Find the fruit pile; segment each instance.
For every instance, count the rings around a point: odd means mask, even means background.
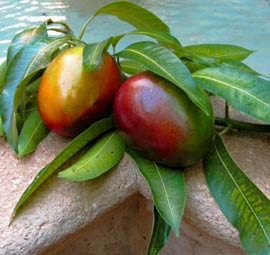
[[[270,80],[241,62],[253,52],[237,45],[219,44],[201,44],[184,46],[172,35],[168,26],[154,14],[143,8],[130,2],[117,1],[106,5],[97,10],[86,22],[80,31],[79,36],[75,36],[69,25],[64,22],[48,20],[39,26],[27,29],[15,35],[9,47],[7,56],[0,68],[0,134],[6,137],[7,141],[19,157],[31,154],[50,131],[70,138],[70,143],[50,162],[40,171],[18,201],[11,218],[11,222],[21,207],[31,195],[48,177],[66,163],[70,166],[58,173],[59,177],[75,181],[82,181],[96,178],[116,166],[126,152],[134,159],[149,185],[152,192],[154,203],[154,212],[153,230],[148,249],[147,254],[152,255],[158,254],[167,241],[171,229],[178,235],[181,221],[185,206],[185,190],[184,169],[202,160],[209,188],[224,214],[238,230],[243,247],[248,254],[270,254],[270,204],[268,199],[242,171],[231,157],[222,139],[222,135],[234,129],[269,132],[270,113]],[[112,36],[101,42],[89,43],[82,40],[87,27],[98,14],[113,15],[135,27],[135,30],[118,35]],[[246,123],[231,119],[228,110],[230,106],[265,122],[265,125]],[[226,101],[225,119],[214,117],[209,94],[221,97]],[[131,34],[148,36],[152,40],[135,42],[122,49],[118,50],[118,42]],[[69,163],[69,159],[80,151],[80,156],[75,162]],[[250,224],[246,224],[245,218],[249,220]],[[220,133],[220,126],[224,126]]]

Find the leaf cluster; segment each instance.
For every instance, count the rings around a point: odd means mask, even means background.
[[[247,123],[230,119],[227,109],[225,119],[216,118],[216,124],[226,126],[226,131],[231,128],[268,132],[270,119],[270,81],[265,77],[242,62],[254,51],[235,45],[223,44],[202,44],[183,46],[179,40],[171,34],[169,27],[158,17],[149,11],[131,2],[118,1],[105,5],[98,10],[85,22],[77,38],[67,23],[48,20],[39,26],[27,29],[15,35],[9,47],[6,59],[0,66],[0,134],[6,137],[7,141],[17,154],[21,157],[33,152],[38,144],[45,138],[49,131],[44,124],[38,112],[36,99],[40,78],[47,65],[62,51],[75,45],[85,45],[83,53],[83,65],[86,71],[94,70],[98,66],[103,51],[110,51],[117,59],[124,76],[129,76],[145,70],[149,70],[170,81],[185,92],[188,96],[206,115],[210,115],[212,110],[208,97],[209,92],[222,98],[231,106],[259,120],[266,122],[265,126]],[[59,177],[77,181],[82,181],[96,178],[117,165],[126,151],[135,161],[150,187],[154,200],[152,233],[147,253],[149,255],[156,255],[166,243],[171,229],[178,235],[186,200],[184,169],[171,169],[141,157],[134,151],[126,147],[110,116],[96,122],[70,142],[52,161],[42,168],[22,195],[13,212],[11,219],[12,221],[21,207],[47,178],[61,167],[79,152],[84,150],[83,155],[67,168],[59,173]],[[216,133],[212,146],[203,161],[205,175],[211,192],[226,217],[238,230],[243,247],[248,255],[270,254],[270,204],[268,199],[244,173],[230,155],[220,135]],[[109,35],[105,41],[88,44],[81,39],[92,20],[102,14],[113,15],[134,27],[133,31],[117,35]],[[150,39],[133,43],[124,48],[119,49],[119,41],[130,35],[141,35]]]

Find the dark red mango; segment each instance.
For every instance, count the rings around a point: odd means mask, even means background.
[[[142,72],[127,79],[122,85],[115,96],[114,103],[114,119],[117,126],[125,138],[129,146],[141,153],[142,156],[168,166],[175,167],[187,167],[197,162],[202,159],[208,150],[212,140],[214,127],[213,115],[208,116],[194,104],[191,101],[183,91],[168,81],[150,72]]]
[[[95,121],[103,117],[111,111],[114,96],[122,82],[121,75],[118,66],[110,54],[104,52],[102,60],[98,67],[94,70],[89,72],[85,71],[82,64],[82,58],[83,46],[77,46],[66,50],[58,56],[49,64],[42,77],[39,88],[38,95],[38,105],[40,113],[47,127],[59,134],[72,137],[78,134]]]

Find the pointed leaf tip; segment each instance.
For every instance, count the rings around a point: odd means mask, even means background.
[[[125,144],[123,140],[119,135],[117,131],[113,131],[106,134],[96,141],[96,143],[88,149],[80,159],[71,166],[58,174],[58,177],[65,178],[74,181],[83,181],[93,179],[98,177],[106,172],[115,166],[120,161],[124,154],[125,148]]]
[[[227,218],[238,230],[240,235],[240,239],[243,246],[248,255],[261,254],[270,254],[270,201],[258,188],[239,167],[232,158],[227,150],[222,138],[218,135],[216,135],[212,149],[205,158],[203,164],[207,182],[212,194],[222,211]]]
[[[171,227],[177,236],[179,236],[179,228],[182,218],[185,206],[186,196],[184,174],[181,169],[172,169],[167,167],[161,166],[152,161],[145,159],[140,156],[134,151],[129,149],[128,152],[134,159],[137,164],[140,171],[142,173],[150,187],[152,193],[155,206],[163,220]]]

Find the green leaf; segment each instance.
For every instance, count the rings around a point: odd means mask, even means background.
[[[170,232],[171,228],[170,227],[162,218],[159,214],[156,208],[154,206],[153,221],[153,227],[151,235],[151,239],[148,246],[148,250],[147,255],[158,255],[160,251],[164,246],[166,244],[169,237]]]
[[[173,48],[171,49],[178,48],[182,48],[182,46],[178,39],[167,32],[155,30],[153,29],[139,29],[141,30],[137,30],[126,33],[127,34],[142,35],[150,37],[155,39],[162,45],[168,48]]]
[[[104,135],[99,139],[96,142],[86,153],[84,153],[82,157],[70,167],[63,171],[58,174],[59,177],[68,179],[74,181],[83,181],[93,179],[101,175],[109,170],[115,166],[120,161],[124,154],[125,148],[125,144],[123,140],[119,135],[117,131],[113,131],[108,133]]]
[[[26,90],[26,92],[29,97],[33,94],[37,94],[39,85],[40,83],[41,78],[39,78],[35,80],[27,85]]]
[[[140,72],[145,71],[145,69],[143,65],[133,60],[122,59],[120,60],[120,64],[121,70],[125,73],[130,74],[132,75]]]
[[[6,59],[5,61],[1,63],[0,68],[0,94],[1,94],[4,84],[5,77],[6,73],[7,67]]]
[[[236,45],[220,44],[198,44],[196,45],[190,45],[183,48],[189,52],[195,54],[212,57],[219,58],[223,58],[239,60],[243,60],[249,56],[253,51],[247,49]]]
[[[103,41],[96,43],[87,44],[84,48],[83,51],[83,64],[84,68],[87,72],[90,71],[94,70],[100,63],[102,59],[102,55],[104,51],[108,48],[112,40],[112,37],[109,38]]]
[[[190,60],[191,61],[187,61],[187,65],[192,66],[190,67],[194,70],[191,72],[210,67],[229,66],[240,70],[248,72],[255,75],[262,75],[257,72],[245,64],[240,61],[241,60],[227,58],[219,57],[220,58],[200,55],[193,53],[183,51],[183,49],[179,48],[174,51],[174,52],[178,57]]]
[[[202,64],[195,62],[185,59],[182,59],[183,62],[187,67],[191,73],[193,73],[199,70],[206,68],[207,67]]]
[[[240,234],[240,239],[243,246],[248,255],[263,255],[270,254],[270,201],[242,171],[232,158],[227,150],[221,137],[218,134],[215,139],[214,144],[211,150],[204,160],[204,168],[207,181],[211,192],[218,204],[224,214],[228,219],[238,230]]]
[[[51,54],[59,47],[65,43],[69,39],[66,37],[60,38],[53,41],[37,41],[24,47],[18,52],[9,65],[6,74],[3,91],[0,97],[0,114],[2,118],[3,124],[7,138],[8,142],[17,153],[18,131],[16,118],[16,114],[17,108],[21,100],[26,86],[35,74],[39,71],[43,69],[50,63],[51,59]]]
[[[24,123],[23,127],[19,136],[18,147],[18,157],[22,157],[34,151],[37,146],[47,135],[49,131],[46,127],[41,117],[37,108],[35,107],[30,113],[25,122]]]
[[[116,1],[118,2],[113,2],[106,5],[97,10],[94,16],[96,16],[100,14],[107,14],[116,16],[118,18],[123,21],[127,22],[138,29],[152,29],[166,32],[170,33],[169,27],[158,17],[148,10],[140,6],[130,2],[120,1]]]
[[[182,170],[178,169],[178,170],[159,165],[152,161],[145,159],[141,157],[135,152],[130,150],[129,153],[135,160],[141,173],[142,173],[149,185],[151,190],[155,206],[158,211],[160,215],[167,224],[172,227],[177,236],[179,235],[179,228],[181,220],[183,215],[185,204],[186,197],[185,186],[184,174]]]
[[[255,75],[259,75],[263,76],[239,60],[219,57],[221,58],[205,56],[185,52],[185,53],[180,49],[176,49],[175,52],[179,57],[186,57],[186,58],[191,61],[188,61],[188,65],[192,67],[193,71],[191,72],[210,67],[229,66],[243,71],[248,72]],[[196,69],[198,70],[193,70]]]
[[[40,25],[35,27],[25,29],[14,36],[8,50],[7,59],[7,63],[10,64],[10,63],[15,56],[21,49],[27,45],[39,40],[48,39],[47,28],[48,20]]]
[[[23,193],[16,205],[11,216],[11,223],[19,210],[25,202],[29,199],[33,192],[53,174],[57,170],[80,150],[90,142],[92,141],[100,135],[113,127],[112,118],[105,118],[96,122],[83,132],[72,140],[52,161],[40,170],[31,183]]]
[[[179,42],[177,38],[166,32],[152,29],[138,29],[140,30],[136,30],[125,33],[114,37],[112,44],[115,48],[116,46],[116,44],[124,37],[130,35],[140,35],[147,36],[151,38],[156,39],[159,43],[159,44],[164,46],[168,48],[180,50],[182,47],[181,43]]]
[[[211,106],[208,98],[205,92],[199,87],[195,83],[193,79],[191,74],[188,69],[181,61],[181,60],[168,49],[162,46],[152,42],[139,42],[131,45],[126,48],[122,51],[116,54],[116,56],[120,57],[134,60],[143,65],[145,69],[147,69],[161,76],[170,81],[177,86],[183,90],[196,105],[202,109],[207,115],[211,115]]]
[[[28,59],[31,61],[28,61],[24,76],[27,77],[27,76],[32,74],[47,67],[47,65],[51,62],[53,53],[60,47],[66,43],[70,40],[70,37],[66,36],[64,37],[57,38],[45,40],[44,43],[42,41],[40,42],[42,46],[33,56]],[[31,52],[31,50],[33,46],[40,43],[37,42],[28,46]]]
[[[254,75],[261,75],[261,76],[263,75],[259,73],[251,68],[247,65],[243,63],[238,60],[232,59],[228,59],[220,58],[220,64],[222,65],[229,66],[233,68],[237,69],[250,73]]]
[[[225,66],[211,68],[203,69],[192,74],[198,84],[206,90],[225,99],[227,102],[237,109],[258,119],[265,121],[270,122],[270,81],[265,80],[249,73],[233,68]]]
[[[38,89],[40,82],[41,78],[39,78],[28,84],[25,90],[25,114],[24,114],[25,116],[28,115],[29,110],[31,110],[35,107],[37,107],[37,99]]]

